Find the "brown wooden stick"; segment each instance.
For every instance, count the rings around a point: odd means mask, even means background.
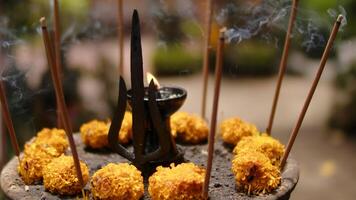
[[[297,13],[297,9],[299,0],[293,0],[289,22],[287,31],[285,39],[284,47],[279,67],[279,70],[277,83],[273,100],[273,102],[269,119],[268,126],[266,130],[267,134],[271,134],[274,118],[278,102],[281,87],[287,63],[289,52],[292,32]]]
[[[1,154],[0,169],[3,169],[1,168],[5,165],[7,158],[7,144],[6,131],[6,127],[4,125],[4,121],[2,116],[0,113],[0,124],[1,136],[0,141],[1,139]]]
[[[62,80],[61,75],[62,77],[62,71],[61,52],[61,37],[60,20],[59,9],[58,0],[54,0],[54,9],[53,7],[54,13],[54,45],[56,68],[57,71],[60,76],[60,81]],[[57,127],[61,128],[63,127],[63,123],[61,118],[60,116],[59,99],[56,98],[57,112]]]
[[[20,161],[20,150],[18,142],[13,125],[13,124],[9,110],[8,103],[6,97],[5,88],[3,82],[3,80],[1,80],[0,83],[0,94],[1,108],[3,116],[4,121],[7,127],[9,133],[12,146],[19,161]]]
[[[123,0],[118,0],[118,11],[117,15],[118,19],[118,35],[119,41],[118,39],[119,45],[119,60],[118,71],[120,76],[123,76],[124,60],[124,32],[123,7]]]
[[[53,65],[54,58],[54,54],[52,50],[48,32],[47,29],[46,21],[44,17],[43,16],[40,20],[43,36],[44,43],[45,45],[46,53],[48,60],[48,64],[50,65],[52,80],[54,84],[55,93],[59,101],[60,113],[63,120],[64,129],[65,129],[70,146],[78,178],[82,186],[84,187],[84,183],[82,174],[80,166],[80,163],[78,155],[72,133],[72,128],[70,123],[66,106],[63,92],[58,72],[55,65]]]
[[[321,76],[323,71],[334,41],[337,35],[340,26],[343,19],[343,15],[339,15],[334,25],[328,41],[321,59],[320,63],[319,68],[316,75],[312,85],[310,89],[297,122],[290,136],[289,141],[287,145],[285,153],[283,156],[281,163],[281,170],[285,166],[288,156],[291,150],[295,140],[297,136],[308,108]]]
[[[203,50],[204,48],[203,68],[203,72],[202,70],[203,76],[203,81],[202,96],[201,111],[201,115],[204,119],[206,116],[206,108],[207,88],[208,84],[209,66],[209,55],[210,51],[209,44],[211,30],[212,12],[213,4],[213,0],[208,0],[207,5],[207,10],[205,18],[205,29],[204,36],[206,37],[203,37],[204,43]]]
[[[204,182],[203,193],[203,198],[206,199],[208,198],[209,185],[212,167],[213,156],[214,152],[214,148],[215,136],[217,119],[218,111],[218,107],[220,92],[220,88],[222,72],[223,58],[223,54],[225,38],[224,39],[225,30],[221,28],[219,39],[216,57],[215,82],[214,95],[212,111],[211,124],[208,143],[208,153],[207,168]]]

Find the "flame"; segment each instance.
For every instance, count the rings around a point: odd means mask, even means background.
[[[148,84],[151,82],[152,79],[153,81],[156,87],[157,86],[159,89],[160,85],[158,81],[151,73],[147,72],[146,75],[146,77]]]

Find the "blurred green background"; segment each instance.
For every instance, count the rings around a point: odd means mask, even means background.
[[[116,72],[119,59],[117,35],[117,0],[60,0],[61,17],[64,90],[73,126],[77,132],[82,123],[94,118],[105,119],[110,118],[116,98],[118,76]],[[264,128],[272,99],[271,91],[261,91],[267,95],[260,97],[254,91],[266,87],[273,90],[275,82],[290,10],[291,1],[283,0],[220,0],[215,3],[213,14],[212,31],[210,37],[210,71],[214,72],[215,50],[219,28],[226,27],[228,42],[225,49],[223,74],[225,82],[222,87],[237,94],[239,85],[246,91],[246,104],[241,106],[254,109],[262,114],[257,115],[246,111],[247,118]],[[356,134],[356,60],[353,51],[356,46],[356,11],[356,0],[300,0],[297,20],[293,35],[293,42],[287,70],[287,85],[303,84],[312,78],[329,34],[330,29],[337,15],[344,14],[346,19],[332,52],[330,66],[326,74],[325,91],[321,85],[321,96],[325,93],[332,98],[315,100],[327,103],[320,114],[322,131],[312,126],[320,132],[332,133],[337,132],[337,137],[354,139]],[[53,127],[56,123],[54,94],[45,56],[38,20],[45,15],[52,28],[53,2],[50,0],[0,0],[0,62],[2,79],[5,83],[12,116],[21,147],[43,127]],[[125,60],[124,78],[129,81],[129,45],[130,19],[133,8],[138,8],[142,21],[142,36],[145,70],[152,72],[166,84],[187,84],[188,91],[192,91],[193,100],[187,102],[185,109],[198,113],[201,84],[203,25],[206,1],[196,0],[166,0],[160,1],[150,0],[144,1],[133,0],[124,2]],[[6,129],[2,124],[1,139],[1,167],[5,164],[13,155]],[[243,115],[244,111],[228,109],[235,103],[228,101],[221,108],[222,118],[231,115]],[[282,127],[292,128],[295,119],[285,122],[281,119]],[[297,197],[303,196],[307,190],[297,191]],[[309,85],[299,87],[300,91],[306,92]],[[353,142],[348,152],[356,152]],[[254,105],[249,105],[250,99],[256,100]],[[288,113],[292,106],[282,109]],[[263,111],[256,104],[263,104]],[[329,134],[321,133],[321,138]],[[301,95],[299,99],[303,100],[305,96]],[[284,141],[287,136],[280,136]]]

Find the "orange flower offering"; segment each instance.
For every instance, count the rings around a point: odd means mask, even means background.
[[[74,164],[73,157],[69,156],[62,155],[62,156],[53,159],[49,164],[44,167],[43,172],[43,182],[45,189],[52,193],[56,194],[65,195],[74,195],[79,193],[82,191],[82,187],[78,178]],[[80,165],[83,177],[83,180],[86,185],[89,179],[89,172],[88,168],[86,164],[80,161]]]
[[[18,167],[18,171],[23,181],[28,185],[36,183],[42,180],[43,176],[43,168],[55,158],[61,155],[58,152],[55,148],[48,146],[35,143],[34,143],[30,145],[26,145],[25,148],[23,156]]]
[[[42,172],[44,167],[54,158],[58,157],[63,154],[68,147],[68,142],[64,130],[55,128],[53,129],[44,128],[38,133],[34,140],[26,144],[24,149],[24,153],[18,167],[18,171],[23,180],[27,184],[33,184],[42,180],[43,176]]]
[[[144,191],[143,176],[142,178],[141,173],[135,166],[125,163],[115,164],[111,163],[96,172],[93,176],[91,182],[91,192],[95,199],[107,200],[116,199],[123,199],[138,200],[144,195]]]
[[[54,148],[59,152],[57,153],[64,153],[66,149],[67,149],[69,145],[65,131],[62,129],[52,128],[54,129],[44,128],[39,132],[38,131],[37,136],[35,140],[33,141],[36,143],[45,144]]]
[[[86,145],[92,148],[97,149],[101,148],[108,147],[108,134],[111,122],[97,121],[99,120],[93,120],[89,122],[84,124],[80,127],[80,131],[82,140]],[[120,143],[125,144],[127,144],[131,139],[132,135],[131,130],[132,132],[132,116],[131,112],[125,112],[124,118],[122,124],[119,135],[119,139]]]
[[[248,194],[263,194],[271,192],[279,186],[281,182],[281,176],[279,168],[273,165],[267,156],[257,151],[246,151],[243,155],[239,155],[235,156],[232,162],[232,171],[235,175],[235,179],[238,190],[245,192]]]
[[[173,137],[185,143],[189,143],[194,144],[203,142],[207,140],[209,130],[208,127],[207,123],[201,117],[191,114],[184,112],[178,112],[174,114],[171,117],[170,126],[171,124],[171,130]]]
[[[277,140],[266,134],[262,134],[261,136],[254,136],[244,137],[236,146],[233,151],[234,154],[243,156],[244,152],[251,151],[257,151],[266,155],[274,166],[279,166],[280,164],[281,159],[285,151],[284,145],[282,144]]]
[[[259,132],[256,126],[247,122],[244,121],[238,118],[229,118],[231,119],[224,120],[220,125],[220,133],[222,138],[224,142],[235,146],[243,137],[250,136],[258,135],[260,133]]]
[[[203,185],[205,173],[205,169],[199,167],[192,163],[183,163],[176,166],[172,163],[170,167],[163,167],[161,166],[157,167],[157,171],[149,178],[149,185],[148,190],[150,195],[153,200],[198,200],[203,199],[202,194]]]

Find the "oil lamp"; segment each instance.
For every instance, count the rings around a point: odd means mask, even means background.
[[[177,149],[175,142],[171,136],[170,123],[170,115],[177,111],[183,104],[186,98],[187,94],[185,89],[178,87],[158,87],[151,78],[148,87],[144,87],[143,78],[143,74],[142,53],[139,18],[137,11],[135,9],[132,19],[131,44],[131,89],[127,90],[125,82],[120,76],[119,87],[119,93],[117,105],[112,121],[109,132],[109,143],[113,150],[133,163],[137,167],[147,174],[158,165],[168,165],[173,162],[178,163],[183,161],[183,153]],[[132,129],[133,135],[133,151],[130,151],[119,143],[117,139],[128,101],[132,111],[133,121]]]

